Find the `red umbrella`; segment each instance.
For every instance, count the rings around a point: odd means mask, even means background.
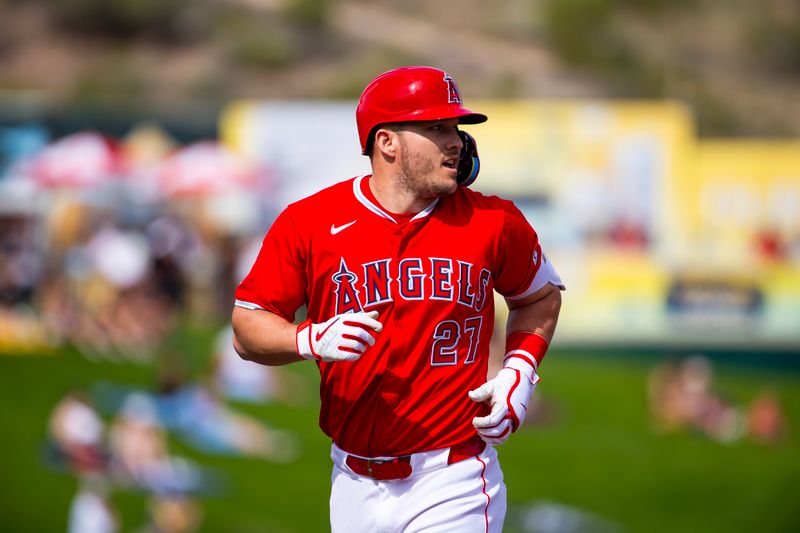
[[[212,141],[199,141],[179,150],[162,163],[157,172],[158,187],[161,194],[167,197],[202,197],[230,192],[238,190],[255,188],[258,176],[255,167],[246,160],[217,143]]]
[[[120,170],[120,160],[115,146],[110,140],[96,132],[80,132],[65,137],[46,146],[29,164],[26,170],[39,186],[47,188],[65,187],[70,188],[87,188],[96,186],[115,178]]]

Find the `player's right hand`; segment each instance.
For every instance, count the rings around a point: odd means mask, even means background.
[[[300,324],[297,328],[297,352],[303,359],[313,359],[327,362],[342,361],[353,361],[359,359],[367,349],[375,344],[376,340],[371,331],[378,332],[382,331],[383,325],[375,319],[379,316],[376,311],[343,314],[337,315],[323,323],[315,324],[308,320]]]

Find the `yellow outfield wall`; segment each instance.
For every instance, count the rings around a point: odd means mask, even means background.
[[[701,140],[696,137],[693,117],[685,105],[669,101],[520,101],[468,100],[467,107],[489,115],[487,123],[466,127],[476,138],[482,167],[474,189],[514,199],[540,234],[543,247],[567,283],[558,336],[563,344],[650,344],[685,346],[770,346],[800,350],[800,140]],[[221,136],[229,146],[271,168],[280,184],[275,198],[276,209],[327,184],[369,171],[367,159],[360,155],[355,126],[355,102],[245,101],[232,104],[221,117]]]

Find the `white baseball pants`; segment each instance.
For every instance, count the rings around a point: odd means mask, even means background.
[[[330,520],[333,533],[411,533],[423,531],[441,533],[501,533],[506,511],[506,488],[494,446],[488,445],[480,455],[448,465],[449,448],[411,455],[412,474],[404,479],[378,481],[354,473],[346,463],[348,454],[333,444],[331,454],[333,464],[330,506]]]

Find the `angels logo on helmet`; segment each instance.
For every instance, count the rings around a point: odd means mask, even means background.
[[[462,103],[460,92],[456,83],[454,79],[450,75],[445,73],[443,79],[447,85],[448,93],[448,103],[453,104],[455,103],[458,104]]]

